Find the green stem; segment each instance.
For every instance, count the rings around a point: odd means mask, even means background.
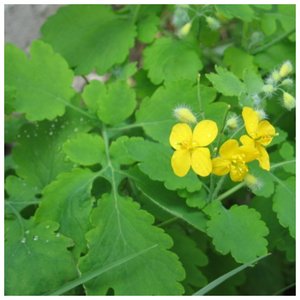
[[[200,84],[201,75],[199,74],[198,73],[197,80],[197,98],[199,106],[200,115],[202,119],[205,119],[205,114],[203,110],[202,99],[201,100]]]
[[[217,146],[217,149],[219,149],[221,141],[221,138],[224,132],[226,123],[227,116],[230,108],[230,105],[228,105],[227,108],[227,110],[224,117],[222,125],[222,128],[218,138],[217,144],[216,148]]]
[[[133,25],[137,20],[138,14],[139,14],[140,6],[141,5],[135,5],[134,8],[132,20]]]
[[[178,217],[174,217],[169,219],[165,221],[164,221],[157,225],[158,227],[162,227],[170,224],[177,221],[179,219]]]
[[[228,190],[222,194],[217,198],[216,197],[216,201],[220,201],[226,198],[232,194],[239,190],[243,187],[245,186],[245,182],[242,182],[238,184],[232,188]]]
[[[288,160],[290,161],[286,161],[271,165],[270,169],[272,170],[276,168],[280,167],[287,164],[295,163],[297,161],[293,160]]]
[[[219,180],[213,193],[212,198],[213,199],[215,199],[218,195],[218,194],[221,189],[226,178],[226,176],[222,176]]]
[[[73,105],[74,104],[68,103],[66,103],[66,105],[74,110],[75,110],[83,115],[84,115],[89,118],[93,120],[97,120],[96,118],[87,112],[78,107]]]
[[[231,139],[235,136],[243,129],[244,129],[245,126],[244,125],[242,126],[231,135],[229,139]]]
[[[209,198],[209,202],[210,202],[214,199],[212,198],[214,191],[214,179],[215,179],[213,174],[211,174],[210,179],[210,187]]]
[[[251,52],[252,55],[254,55],[267,49],[284,39],[290,35],[295,32],[295,29],[293,29],[279,36],[268,43],[257,48],[252,51]]]

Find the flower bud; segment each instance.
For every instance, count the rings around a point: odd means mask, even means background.
[[[262,88],[262,90],[266,95],[271,96],[275,90],[276,90],[272,84],[265,84]]]
[[[279,74],[281,78],[288,76],[292,71],[293,69],[293,67],[290,61],[285,61],[287,62],[283,63],[279,71]]]
[[[236,115],[233,115],[227,119],[226,123],[226,127],[232,129],[232,130],[236,129],[239,125],[238,118]]]
[[[192,111],[189,108],[185,107],[181,107],[183,106],[176,108],[174,111],[174,115],[180,122],[187,123],[196,123],[197,121],[196,117],[195,116]]]
[[[178,34],[180,37],[184,37],[185,36],[189,34],[187,33],[189,33],[192,26],[192,22],[189,22],[187,23],[179,29]]]
[[[260,180],[256,177],[255,176],[248,173],[244,178],[244,181],[248,187],[252,190],[259,190],[262,186],[262,184]]]
[[[278,71],[276,70],[271,73],[271,78],[273,82],[277,83],[281,78],[281,77]]]
[[[210,29],[214,31],[218,30],[220,27],[220,22],[216,19],[212,17],[206,17],[206,21]]]
[[[287,78],[283,80],[281,84],[284,86],[291,86],[293,84],[293,80],[289,78]]]
[[[290,94],[286,92],[284,92],[283,95],[283,105],[286,109],[290,111],[291,110],[294,108],[295,108],[295,98]]]

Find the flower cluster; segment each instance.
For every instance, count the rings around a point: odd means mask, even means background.
[[[196,174],[203,176],[207,176],[213,174],[220,176],[229,174],[232,181],[236,182],[244,180],[249,170],[247,164],[254,160],[258,160],[260,167],[265,170],[270,170],[269,156],[266,148],[271,142],[276,133],[275,128],[256,111],[249,107],[243,107],[242,116],[247,134],[242,135],[239,140],[229,139],[223,143],[219,150],[219,156],[211,159],[211,153],[208,147],[216,138],[218,133],[218,129],[216,123],[211,120],[205,120],[198,122],[193,131],[189,124],[196,123],[196,118],[192,112],[185,107],[175,109],[175,115],[180,122],[173,126],[170,136],[170,144],[175,150],[171,159],[171,163],[174,173],[178,176],[185,176],[191,167]]]

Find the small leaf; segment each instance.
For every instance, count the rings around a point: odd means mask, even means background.
[[[119,259],[128,255],[133,254],[150,246],[157,245],[157,247],[117,268],[103,274],[101,277],[93,279],[85,284],[85,289],[88,295],[105,295],[110,287],[114,290],[114,295],[177,295],[183,293],[183,288],[178,282],[184,278],[184,271],[176,255],[168,250],[172,245],[172,241],[170,237],[164,233],[162,229],[152,226],[154,219],[150,214],[140,209],[138,204],[133,202],[131,198],[105,194],[99,201],[98,206],[94,211],[92,215],[92,222],[95,228],[87,233],[88,246],[89,250],[86,256],[82,257],[79,264],[80,272],[84,274],[86,272],[111,263]],[[138,272],[139,276],[135,276]]]
[[[137,37],[141,42],[146,43],[150,43],[154,40],[155,36],[158,31],[158,27],[160,23],[160,18],[157,16],[152,14],[139,20],[138,25],[137,31],[138,35]]]
[[[296,163],[294,153],[295,152],[294,148],[291,143],[287,142],[284,142],[281,146],[279,150],[279,153],[282,158],[283,158],[285,162],[290,161],[295,161],[288,164],[283,165],[282,167],[285,171],[289,173],[294,174],[296,173]]]
[[[244,205],[240,206],[234,205],[228,210],[224,208],[220,209],[218,214],[212,216],[211,220],[207,224],[207,234],[213,238],[213,243],[218,251],[224,255],[230,253],[237,262],[242,263],[248,262],[259,256],[265,255],[267,252],[267,241],[264,237],[269,233],[268,229],[265,224],[260,218],[260,214],[255,210],[251,209]]]
[[[232,5],[217,5],[215,6],[217,10],[217,11],[224,15],[226,17],[230,19],[234,18],[238,18],[245,22],[250,22],[254,19],[255,15],[254,11],[253,10],[250,6],[251,5],[242,4],[244,5],[234,5],[230,4]]]
[[[126,82],[122,81],[116,81],[112,83],[105,85],[98,81],[93,81],[88,85],[86,86],[83,93],[83,97],[86,103],[91,109],[93,111],[97,112],[98,116],[103,122],[107,124],[114,125],[119,123],[123,121],[127,118],[132,114],[134,110],[136,105],[135,94],[134,90],[129,87]]]
[[[71,87],[73,79],[73,72],[69,69],[67,64],[61,56],[55,53],[49,45],[41,41],[34,41],[31,46],[30,51],[31,59],[27,58],[24,52],[11,44],[7,44],[5,48],[5,84],[16,90],[13,104],[17,112],[25,113],[27,119],[31,121],[35,121],[47,119],[52,120],[58,116],[62,116],[65,112],[65,108],[69,103],[71,98],[74,94],[74,90]]]
[[[217,73],[214,73],[206,74],[206,76],[213,85],[217,90],[219,92],[226,96],[239,96],[245,89],[245,85],[231,72],[221,67],[216,66],[215,68]]]
[[[156,40],[152,45],[145,49],[144,54],[144,69],[148,70],[148,75],[152,82],[157,85],[165,81],[189,80],[195,81],[198,73],[203,67],[202,63],[196,51],[188,44],[183,41],[181,41],[174,39],[165,37]]]
[[[72,138],[66,141],[63,146],[63,150],[70,160],[76,163],[86,166],[93,165],[98,163],[102,163],[105,158],[105,154],[104,143],[102,137],[98,135],[94,135],[85,133],[79,133]]]
[[[290,177],[284,181],[279,180],[276,189],[276,191],[273,197],[273,209],[276,213],[280,223],[282,226],[288,228],[291,236],[295,238],[296,221],[296,217],[295,212],[296,214],[295,190],[296,186],[295,177]]]

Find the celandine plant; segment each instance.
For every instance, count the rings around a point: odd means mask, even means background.
[[[294,74],[295,54],[295,7],[290,5],[71,5],[62,7],[41,27],[41,39],[32,42],[28,54],[11,43],[5,47],[5,295],[11,295],[241,295],[293,294],[295,283],[295,98]]]

